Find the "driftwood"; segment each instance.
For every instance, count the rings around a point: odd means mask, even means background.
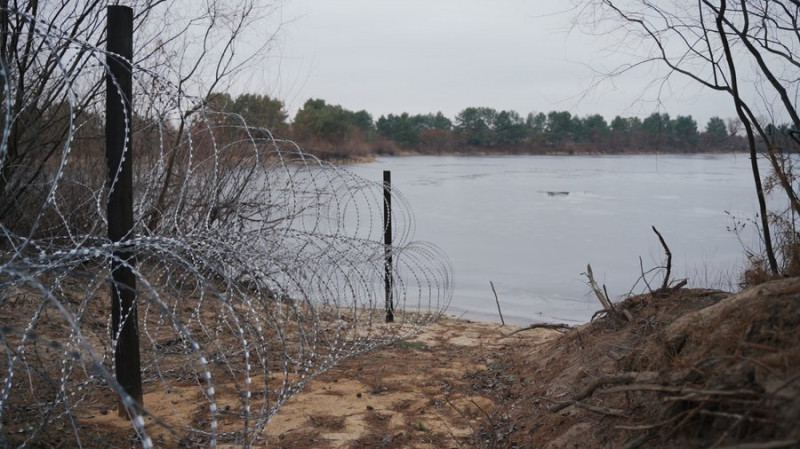
[[[632,321],[633,317],[629,311],[623,309],[621,313],[617,311],[605,292],[597,283],[594,278],[592,269],[590,264],[587,264],[587,268],[586,275],[589,281],[589,283],[595,294],[602,305],[607,314],[617,317],[622,317],[627,321]]]
[[[592,269],[590,264],[587,264],[587,270],[586,274],[588,278],[590,285],[598,299],[606,310],[610,312],[615,312],[615,309],[613,305],[607,297],[604,292],[597,283],[594,278]]]
[[[518,333],[529,330],[538,329],[564,330],[567,330],[573,328],[569,325],[560,323],[536,323],[528,326],[503,335],[499,337],[500,339],[509,337]]]

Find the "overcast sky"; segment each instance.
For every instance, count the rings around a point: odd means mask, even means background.
[[[308,98],[320,98],[351,110],[368,110],[375,119],[385,114],[442,112],[452,118],[465,107],[478,106],[514,110],[522,114],[566,110],[581,116],[598,112],[610,121],[615,115],[644,117],[655,111],[666,112],[673,116],[692,115],[702,130],[710,116],[733,117],[731,100],[722,95],[700,91],[695,85],[678,78],[668,85],[653,82],[659,71],[640,69],[625,76],[593,87],[599,75],[629,61],[612,38],[588,35],[570,26],[575,17],[570,1],[560,0],[286,0],[283,17],[288,20],[282,36],[282,47],[278,58],[280,71],[272,70],[269,76],[270,93],[285,101],[292,117]]]

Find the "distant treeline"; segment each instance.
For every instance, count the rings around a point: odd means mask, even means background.
[[[283,102],[262,95],[244,94],[234,98],[227,94],[216,94],[209,99],[209,106],[218,110],[238,114],[250,126],[270,130],[275,136],[296,140],[305,149],[322,158],[339,160],[360,159],[378,155],[417,154],[552,154],[678,152],[737,151],[746,149],[746,142],[739,136],[740,124],[738,120],[713,117],[701,128],[691,116],[672,117],[666,113],[655,112],[645,118],[616,116],[610,122],[598,114],[578,116],[566,111],[531,113],[524,117],[517,112],[483,107],[468,107],[451,119],[439,112],[435,114],[388,114],[375,120],[366,110],[350,111],[339,105],[327,104],[323,99],[309,99],[290,122]],[[772,127],[774,136],[786,135],[787,125]]]

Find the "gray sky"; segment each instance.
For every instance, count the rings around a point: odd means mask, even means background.
[[[280,71],[270,69],[271,94],[285,101],[292,117],[308,98],[319,98],[352,110],[366,109],[376,119],[383,114],[442,112],[451,118],[466,107],[479,106],[514,110],[522,114],[566,110],[581,116],[598,112],[610,121],[615,115],[644,117],[655,111],[667,112],[674,116],[691,114],[703,129],[709,117],[716,115],[726,118],[734,115],[731,100],[723,95],[703,92],[695,85],[677,77],[668,85],[652,82],[660,75],[656,69],[640,69],[594,87],[599,74],[631,61],[623,55],[626,49],[608,37],[587,35],[570,26],[575,14],[566,0],[287,0],[283,14],[287,21],[279,58],[270,60],[280,65]]]

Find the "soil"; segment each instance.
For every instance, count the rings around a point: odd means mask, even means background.
[[[800,448],[800,277],[769,282],[736,294],[700,289],[661,290],[645,295],[631,297],[617,304],[615,312],[601,313],[592,323],[568,329],[528,329],[444,318],[424,329],[420,334],[346,360],[312,380],[305,388],[286,402],[268,424],[264,446],[280,448],[535,448],[637,448],[706,447],[751,448]],[[83,447],[118,447],[119,433],[131,434],[130,423],[117,416],[113,403],[100,397],[84,401],[92,406],[77,417],[82,428],[90,429],[91,438],[83,438]],[[154,412],[168,420],[180,415],[191,417],[198,414],[199,402],[188,397],[184,407]],[[40,434],[41,447],[68,446],[69,431]],[[152,434],[158,447],[194,447],[202,443]],[[24,413],[3,414],[5,438],[24,420]],[[158,404],[158,391],[145,388],[145,404]],[[220,398],[228,391],[225,385],[218,385]],[[169,394],[182,395],[178,387]]]
[[[281,410],[268,429],[275,447],[391,448],[420,447],[460,448],[485,447],[510,448],[669,448],[680,447],[785,448],[800,446],[800,277],[770,282],[736,294],[704,289],[659,290],[649,294],[631,297],[617,304],[615,313],[605,313],[590,324],[562,331],[540,328],[527,330],[505,326],[445,319],[430,327],[418,337],[350,360],[314,381]]]
[[[548,448],[663,448],[686,447],[767,448],[800,447],[800,278],[772,281],[734,295],[712,290],[684,289],[632,297],[615,306],[617,311],[533,348],[525,345],[510,348],[509,359],[516,361],[505,373],[517,381],[507,385],[509,400],[502,402],[505,421],[513,424],[510,430],[505,423],[489,423],[498,447],[509,448],[543,447]]]
[[[499,404],[495,391],[502,381],[494,377],[511,363],[498,356],[510,343],[503,336],[517,328],[488,323],[478,323],[450,318],[443,318],[412,339],[401,340],[387,347],[349,359],[312,381],[302,392],[286,403],[267,427],[270,447],[304,448],[451,448],[483,446],[482,428]],[[550,330],[538,330],[525,335],[528,345],[540,344],[557,336],[557,332]]]

